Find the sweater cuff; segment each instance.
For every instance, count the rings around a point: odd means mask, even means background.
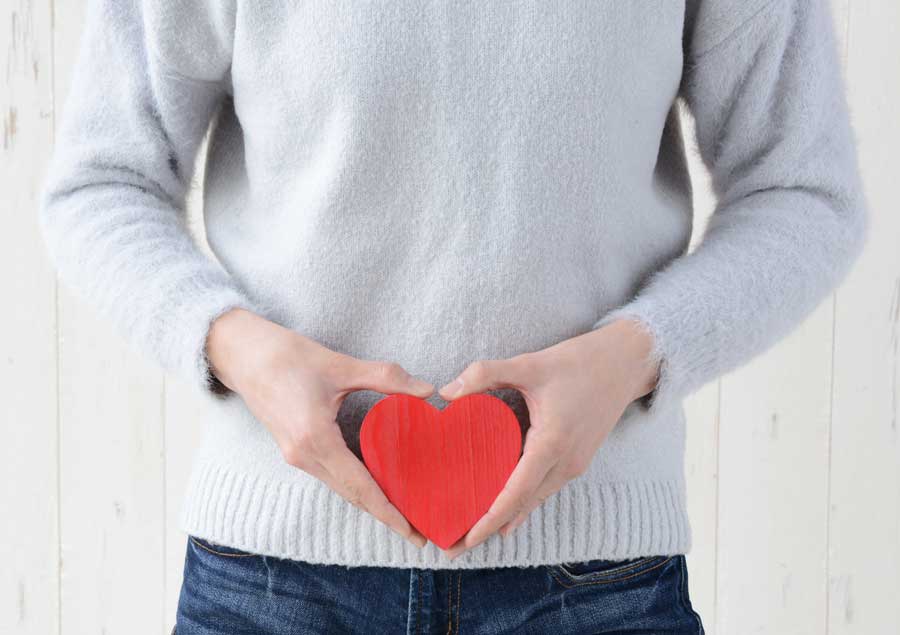
[[[234,308],[242,308],[260,315],[264,315],[263,311],[243,293],[231,286],[208,291],[201,298],[197,298],[190,304],[185,317],[187,354],[181,375],[204,393],[221,398],[226,398],[235,393],[217,378],[212,371],[206,348],[207,340],[212,324],[219,316]]]
[[[672,321],[663,319],[654,309],[654,304],[646,298],[638,298],[626,304],[610,311],[592,325],[593,331],[621,319],[633,321],[637,326],[650,336],[652,343],[647,360],[659,370],[655,387],[651,391],[634,402],[644,411],[651,414],[661,413],[677,405],[688,391],[688,374],[684,366],[689,364],[677,356],[678,332],[672,329]]]

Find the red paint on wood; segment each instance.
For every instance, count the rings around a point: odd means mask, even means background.
[[[503,487],[519,459],[522,441],[519,423],[513,411],[502,399],[486,393],[478,393],[456,399],[441,411],[423,399],[401,394],[390,395],[377,402],[366,415],[360,430],[361,449],[366,466],[388,498],[418,531],[442,549],[447,549],[466,533],[487,511]]]

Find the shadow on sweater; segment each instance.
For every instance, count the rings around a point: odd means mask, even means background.
[[[338,411],[337,420],[346,443],[353,453],[362,460],[359,438],[359,433],[362,422],[369,410],[387,395],[371,390],[361,390],[348,394]],[[521,428],[523,440],[530,425],[529,413],[523,395],[518,390],[509,388],[486,391],[504,401],[514,412]],[[441,411],[450,404],[436,392],[425,400]]]

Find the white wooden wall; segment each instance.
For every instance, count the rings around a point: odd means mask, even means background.
[[[711,634],[900,634],[900,236],[900,4],[894,0],[832,0],[873,220],[870,245],[845,283],[796,331],[773,350],[689,398],[689,502],[696,542],[689,558],[692,597]],[[140,359],[93,314],[59,286],[45,256],[36,225],[36,197],[53,141],[55,122],[66,93],[83,15],[83,2],[55,0],[0,0],[0,123],[3,144],[0,156],[0,282],[5,300],[0,317],[0,634],[160,634],[172,629],[186,538],[175,528],[175,516],[198,433],[196,396]],[[702,219],[712,208],[702,171],[695,169]]]

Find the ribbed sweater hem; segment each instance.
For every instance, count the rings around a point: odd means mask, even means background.
[[[195,464],[180,514],[180,528],[189,534],[253,553],[319,564],[443,569],[541,565],[597,559],[623,559],[649,555],[671,555],[685,553],[690,549],[691,535],[685,505],[683,480],[596,482],[577,479],[546,500],[508,537],[496,535],[452,561],[430,541],[422,550],[395,534],[378,520],[343,500],[323,483],[310,477],[291,481],[238,470],[206,460]]]

